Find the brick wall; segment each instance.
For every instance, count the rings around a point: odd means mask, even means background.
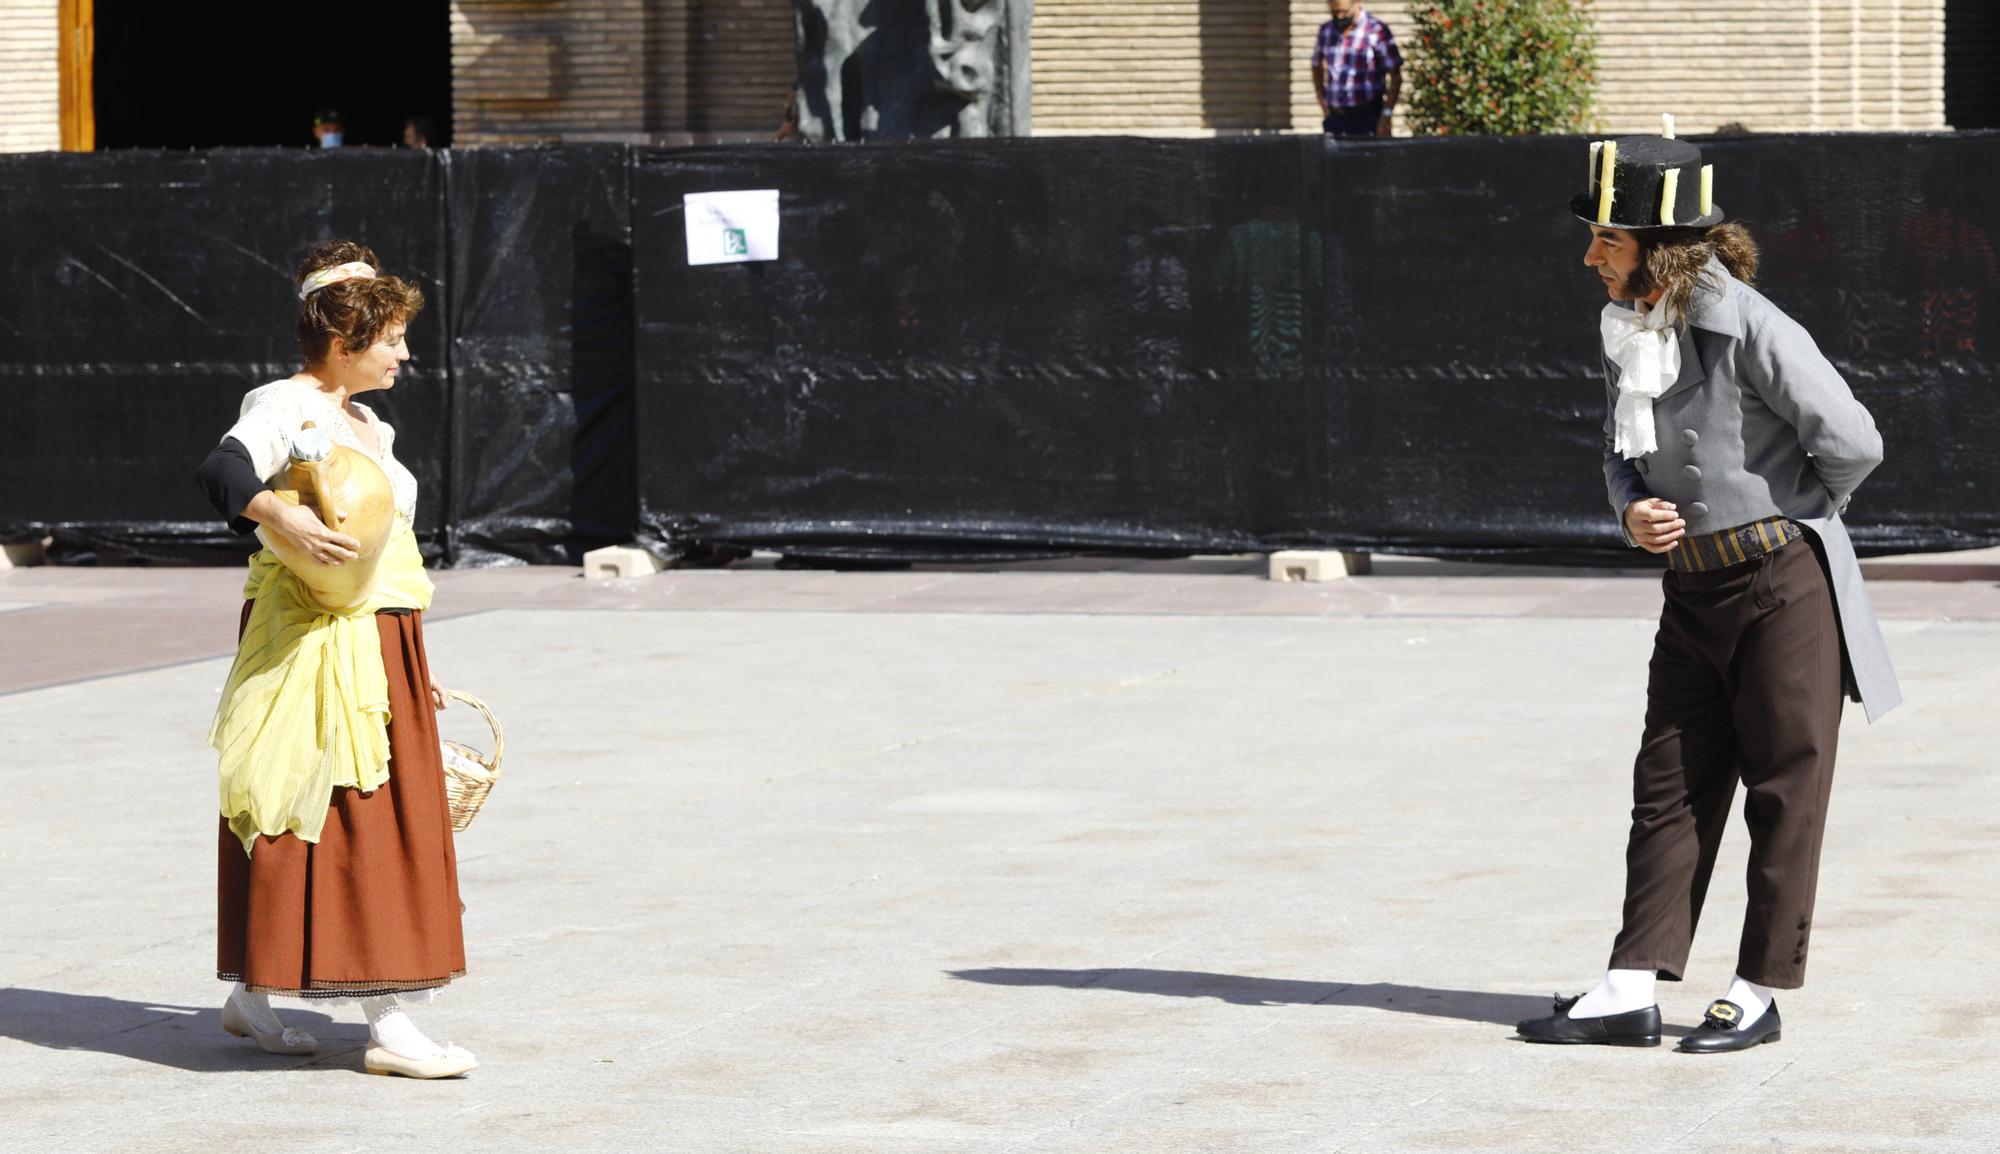
[[[1943,100],[1944,2],[1937,0],[1685,0],[1677,11],[1645,0],[1597,0],[1600,47],[1599,115],[1607,133],[1653,131],[1661,111],[1673,111],[1686,132],[1702,132],[1736,120],[1756,131],[1939,129],[1945,127]]]
[[[1139,132],[1166,135],[1201,135],[1215,132],[1276,131],[1288,128],[1290,23],[1287,0],[1036,0],[1031,36],[1034,131],[1038,135]]]
[[[699,140],[768,139],[780,126],[797,71],[793,9],[788,0],[658,0],[653,35],[656,137],[667,143]]]
[[[568,4],[546,0],[452,0],[454,140],[461,145],[556,141],[666,142],[767,138],[779,125],[795,73],[791,4],[784,0],[592,0]]]
[[[61,147],[59,60],[59,0],[0,0],[0,152],[55,150]]]

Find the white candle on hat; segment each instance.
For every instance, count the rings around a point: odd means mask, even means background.
[[[1677,194],[1678,178],[1680,174],[1680,169],[1670,169],[1665,172],[1660,204],[1659,223],[1663,225],[1674,225],[1674,211]]]
[[[1614,197],[1617,144],[1615,140],[1608,140],[1603,143],[1601,188],[1597,222],[1601,225],[1610,225],[1612,206]]]
[[[1671,139],[1675,138],[1675,120],[1673,114],[1669,113],[1662,113],[1662,119],[1663,131],[1662,135],[1666,138]]]
[[[1700,180],[1699,200],[1701,216],[1705,217],[1711,214],[1713,210],[1712,194],[1713,176],[1713,164],[1704,164],[1701,169]]]
[[[1589,148],[1589,171],[1587,179],[1587,188],[1594,188],[1598,179],[1600,156],[1604,141],[1592,141]]]

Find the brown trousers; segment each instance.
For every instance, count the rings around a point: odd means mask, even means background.
[[[1739,778],[1745,787],[1744,817],[1751,839],[1747,878],[1748,904],[1736,971],[1748,980],[1783,990],[1802,986],[1843,698],[1843,656],[1834,601],[1811,536],[1758,559],[1710,572],[1668,572],[1664,579],[1665,601],[1651,661],[1644,735],[1636,762],[1623,923],[1609,967],[1654,970],[1665,980],[1681,979]]]

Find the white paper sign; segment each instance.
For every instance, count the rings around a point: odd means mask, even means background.
[[[779,193],[777,189],[686,194],[683,200],[689,265],[705,265],[777,260],[779,256]]]

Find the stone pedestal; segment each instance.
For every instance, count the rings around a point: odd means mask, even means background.
[[[1271,580],[1285,582],[1325,582],[1369,574],[1371,567],[1370,555],[1365,553],[1334,551],[1298,550],[1277,552],[1269,555],[1268,575]]]

